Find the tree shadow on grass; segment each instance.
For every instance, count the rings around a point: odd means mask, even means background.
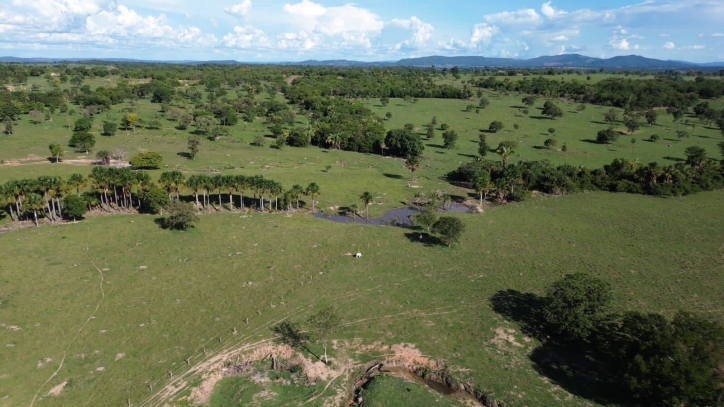
[[[191,160],[192,158],[190,153],[186,152],[178,152],[177,155],[184,158]]]
[[[397,174],[384,173],[383,176],[388,177],[386,178],[397,179],[401,179],[406,178],[401,175]]]
[[[593,354],[579,350],[572,350],[568,347],[551,342],[547,342],[533,350],[529,356],[530,360],[534,363],[533,368],[540,374],[548,378],[555,384],[575,395],[603,405],[619,405],[626,402],[614,380],[607,365],[601,360],[597,360]]]
[[[581,139],[580,141],[593,144],[602,144],[596,140],[592,139]]]
[[[677,162],[685,162],[686,160],[682,158],[670,156],[667,156],[663,157],[665,160]]]
[[[422,244],[427,247],[440,246],[445,246],[440,239],[425,232],[421,230],[416,231],[407,233],[404,235],[410,242],[414,243],[418,243]]]
[[[470,154],[458,153],[459,157],[460,156],[466,157],[474,159],[478,157],[477,155]]]
[[[445,145],[433,144],[427,144],[428,147],[439,149],[447,149],[443,146]]]
[[[518,324],[525,335],[541,339],[544,337],[543,328],[543,318],[540,312],[544,302],[542,297],[532,293],[522,293],[516,290],[509,289],[499,291],[492,296],[489,301],[493,310],[504,317]]]
[[[552,118],[545,116],[535,116],[531,115],[530,118],[537,120],[553,120]]]
[[[491,308],[500,315],[518,324],[522,333],[530,337],[534,337],[541,341],[542,345],[533,350],[529,356],[536,371],[571,393],[581,397],[602,404],[611,404],[613,395],[618,394],[614,385],[614,381],[609,372],[609,367],[604,363],[605,359],[600,353],[596,354],[596,347],[582,347],[558,343],[548,335],[542,313],[544,298],[532,293],[522,293],[515,290],[510,289],[497,291],[490,299]]]

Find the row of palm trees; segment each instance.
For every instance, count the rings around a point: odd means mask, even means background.
[[[187,178],[179,171],[164,172],[159,179],[159,183],[169,194],[171,198],[179,198],[181,189],[186,188],[192,192],[196,206],[200,210],[212,209],[219,211],[226,209],[230,211],[247,209],[243,195],[253,193],[253,202],[257,202],[257,209],[261,211],[279,210],[280,200],[282,205],[286,210],[299,209],[299,202],[302,196],[310,196],[312,200],[312,211],[315,211],[315,200],[320,194],[320,188],[317,183],[312,182],[305,188],[297,184],[285,191],[280,183],[263,177],[259,175],[250,176],[238,175],[215,175],[195,174]],[[215,208],[212,202],[212,195],[217,196],[217,204]],[[238,205],[235,204],[234,196],[238,194]],[[226,195],[227,203],[225,206],[222,195]]]
[[[12,221],[33,220],[37,227],[40,218],[46,218],[53,223],[63,217],[63,197],[74,194],[82,198],[89,210],[101,210],[107,212],[127,212],[141,209],[148,192],[158,187],[150,178],[148,173],[125,168],[95,167],[87,178],[80,174],[72,174],[68,179],[52,176],[42,176],[35,179],[25,179],[9,181],[0,186],[0,205],[4,206]],[[312,197],[312,211],[315,211],[315,201],[320,194],[320,188],[315,182],[311,183],[305,188],[298,184],[285,191],[280,183],[258,176],[197,174],[189,177],[178,171],[163,172],[158,183],[169,195],[169,199],[180,199],[180,192],[185,189],[192,191],[197,210],[245,210],[244,194],[253,194],[253,202],[258,210],[263,211],[279,210],[280,205],[287,210],[300,209],[300,198],[307,196]],[[218,198],[216,207],[212,202],[213,194]],[[238,207],[234,201],[234,197],[238,194]],[[228,197],[227,204],[222,198],[222,194]]]

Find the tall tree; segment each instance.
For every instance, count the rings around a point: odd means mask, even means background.
[[[482,206],[484,202],[484,197],[491,188],[491,180],[490,173],[486,171],[480,171],[475,177],[472,184],[473,188],[480,196],[480,205]]]
[[[369,218],[369,213],[368,211],[370,204],[374,202],[374,198],[372,194],[370,192],[366,191],[360,196],[360,200],[362,200],[364,204],[365,208],[365,213],[366,219],[368,222]]]
[[[327,343],[331,335],[332,335],[341,327],[341,320],[332,307],[326,307],[310,317],[308,321],[311,327],[314,337],[322,343],[324,351],[324,363],[328,365],[327,348]]]
[[[316,197],[320,195],[320,189],[319,185],[313,182],[311,183],[310,183],[306,190],[306,195],[307,195],[311,196],[312,200],[312,212],[316,211],[315,210],[315,201]]]
[[[60,157],[63,156],[64,152],[62,146],[57,143],[53,143],[49,145],[49,149],[52,157],[53,157],[55,163],[57,163],[60,161]]]
[[[197,135],[191,135],[188,139],[188,151],[189,149],[191,159],[194,160],[199,150],[199,147],[201,143],[201,138]]]
[[[411,173],[410,183],[414,182],[414,173],[420,168],[421,164],[421,160],[419,156],[415,156],[411,155],[407,157],[405,164],[405,165]]]

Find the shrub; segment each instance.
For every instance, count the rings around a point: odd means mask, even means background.
[[[138,169],[157,169],[161,167],[163,163],[162,161],[163,159],[159,153],[155,152],[144,152],[146,153],[141,153],[133,157],[129,162],[133,168]]]

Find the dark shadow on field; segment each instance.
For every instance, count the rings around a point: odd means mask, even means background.
[[[414,243],[418,243],[422,244],[427,247],[438,246],[444,244],[438,238],[420,230],[421,231],[409,232],[404,235],[410,242]]]
[[[534,149],[541,150],[547,150],[548,148],[544,146],[534,145],[536,146],[533,146]]]
[[[470,154],[458,153],[459,157],[460,156],[466,157],[474,159],[478,157],[477,155]]]
[[[685,162],[686,160],[682,158],[670,156],[667,156],[663,157],[665,160],[677,162]]]
[[[614,125],[610,123],[597,120],[591,120],[590,123],[604,125]]]
[[[525,106],[520,106],[513,105],[509,106],[510,108],[517,109],[527,109],[527,107]]]
[[[696,137],[710,139],[714,139],[714,137],[708,136],[698,135],[694,137]]]
[[[403,179],[406,178],[401,175],[395,174],[383,173],[383,177],[384,176],[388,178],[395,179]]]
[[[427,144],[428,147],[439,149],[447,149],[443,146],[445,145],[433,144]]]
[[[543,318],[540,312],[544,301],[542,297],[532,293],[522,293],[516,290],[508,289],[498,291],[489,299],[491,307],[495,312],[519,325],[522,333],[528,336],[542,339],[544,335],[543,330]]]
[[[569,347],[562,346],[550,341],[533,350],[530,355],[530,360],[534,363],[533,368],[540,374],[550,379],[553,383],[578,396],[603,405],[618,405],[626,400],[615,400],[616,396],[622,398],[620,390],[615,385],[607,366],[600,360],[596,360],[596,355],[589,352],[578,350],[573,350]]]
[[[553,118],[544,116],[532,116],[531,114],[530,118],[537,120],[554,120]]]
[[[602,144],[596,140],[592,139],[581,139],[580,141],[593,144]]]
[[[177,155],[184,158],[188,159],[192,159],[191,154],[187,152],[178,152]]]

